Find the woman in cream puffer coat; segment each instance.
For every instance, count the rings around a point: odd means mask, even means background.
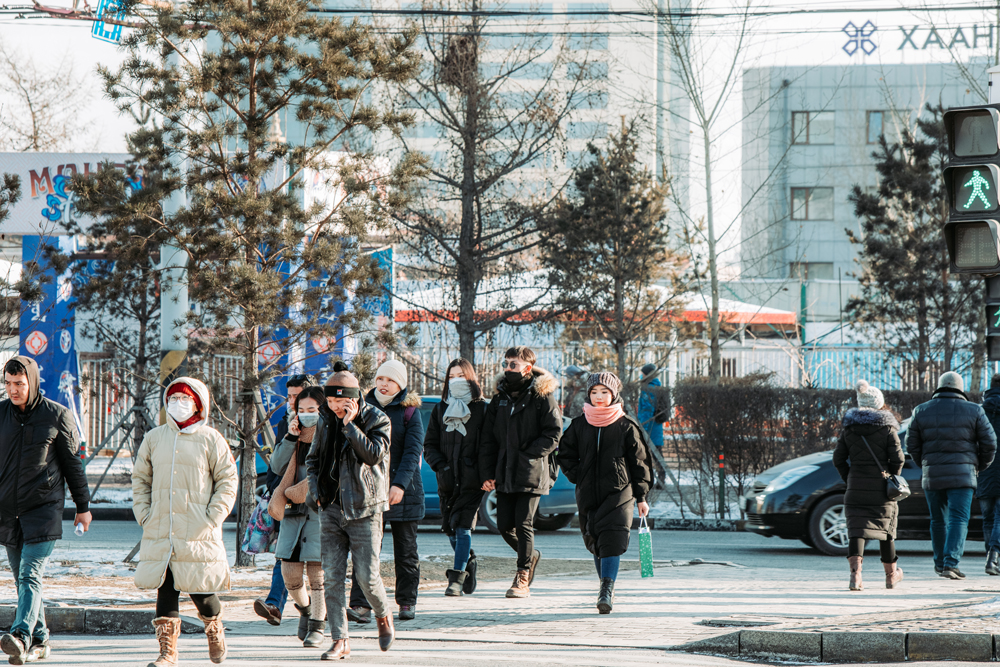
[[[180,591],[189,592],[206,626],[211,661],[221,663],[226,655],[220,603],[215,593],[230,589],[230,573],[221,527],[235,504],[238,482],[237,468],[228,444],[221,434],[207,423],[210,413],[209,389],[199,380],[183,377],[172,382],[166,389],[166,423],[148,432],[139,448],[132,476],[134,514],[143,531],[135,583],[139,589],[158,589],[156,618],[154,624],[161,648],[160,657],[150,665],[160,667],[176,664],[180,621],[177,604]]]

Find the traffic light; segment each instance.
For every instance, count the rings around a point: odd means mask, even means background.
[[[985,300],[986,320],[986,344],[988,360],[993,361],[1000,361],[1000,276],[986,277],[986,296]]]
[[[949,209],[949,217],[944,230],[953,273],[972,273],[985,274],[1000,273],[1000,153],[1000,104],[953,108],[943,114],[948,143],[948,162],[943,170]]]

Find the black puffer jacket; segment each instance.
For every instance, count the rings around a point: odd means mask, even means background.
[[[995,462],[979,473],[976,495],[980,497],[1000,497],[1000,463]],[[1000,389],[991,388],[985,392],[983,404],[984,411],[995,433],[1000,432],[1000,394]]]
[[[471,529],[484,493],[478,463],[482,429],[487,409],[485,399],[480,398],[469,402],[470,418],[465,424],[466,434],[462,435],[458,430],[447,431],[443,419],[448,406],[445,402],[437,404],[431,413],[424,443],[424,457],[436,474],[443,521],[443,529],[450,534],[458,527]]]
[[[549,373],[535,366],[531,371],[534,376],[530,385],[515,396],[510,393],[502,376],[497,383],[497,393],[490,402],[486,412],[479,463],[482,480],[495,479],[496,491],[502,493],[518,493],[547,494],[553,482],[549,457],[557,448],[562,431],[561,412],[554,395],[559,382]]]
[[[561,439],[558,456],[559,464],[569,481],[575,484],[581,531],[588,550],[600,557],[619,556],[627,551],[635,503],[643,501],[652,483],[649,446],[641,426],[634,418],[624,415],[609,426],[599,428],[589,424],[584,414],[573,420]]]
[[[886,496],[886,482],[881,469],[897,475],[902,471],[904,460],[902,449],[897,435],[899,424],[889,411],[864,408],[851,408],[844,416],[842,424],[843,429],[833,456],[833,463],[847,486],[844,503],[849,537],[879,540],[895,539],[898,519],[898,505]],[[872,452],[879,462],[873,459]]]
[[[334,454],[339,452],[340,466],[340,487],[339,502],[346,520],[355,520],[384,512],[388,509],[390,421],[384,413],[359,400],[359,412],[351,423],[345,425],[333,413],[327,426],[327,437],[322,439],[314,438],[306,459],[310,495],[321,508],[333,503],[333,486]]]
[[[922,465],[922,486],[924,490],[942,490],[954,488],[977,488],[976,472],[985,470],[992,462],[996,451],[996,436],[982,407],[967,400],[963,392],[947,388],[941,388],[935,391],[932,399],[916,407],[907,430],[906,447],[913,460]]]
[[[62,538],[62,518],[67,482],[78,514],[89,510],[90,493],[82,462],[78,456],[77,430],[71,413],[67,408],[41,396],[39,389],[39,370],[35,361],[25,355],[12,358],[25,365],[29,387],[29,397],[25,412],[20,411],[9,399],[0,401],[0,544],[17,548],[25,544],[56,540]]]
[[[366,402],[376,409],[382,411],[389,417],[391,424],[390,467],[389,472],[390,485],[404,489],[404,495],[401,502],[390,507],[384,518],[389,521],[418,521],[424,517],[425,511],[424,490],[420,471],[421,455],[423,450],[424,428],[422,420],[418,412],[421,402],[419,395],[410,393],[408,388],[399,392],[389,404],[384,407],[378,404],[374,389],[366,395]],[[412,409],[410,421],[406,421],[405,417],[407,409]]]

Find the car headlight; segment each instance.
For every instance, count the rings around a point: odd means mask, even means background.
[[[818,465],[804,465],[793,468],[782,473],[770,481],[764,490],[764,494],[769,494],[775,491],[785,488],[798,481],[809,474],[819,469]]]

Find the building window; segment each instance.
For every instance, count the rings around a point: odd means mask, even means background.
[[[834,112],[830,111],[817,112],[809,111],[792,112],[792,144],[829,145],[834,143]]]
[[[813,188],[791,188],[791,219],[796,220],[832,220],[834,211],[834,188],[815,187]]]
[[[880,136],[884,134],[884,116],[885,112],[881,111],[867,111],[867,144],[878,144]]]
[[[580,51],[584,50],[599,51],[608,51],[608,33],[570,33],[567,37],[567,48],[572,51]]]
[[[831,262],[794,262],[790,264],[789,277],[794,280],[834,280],[834,264]]]

